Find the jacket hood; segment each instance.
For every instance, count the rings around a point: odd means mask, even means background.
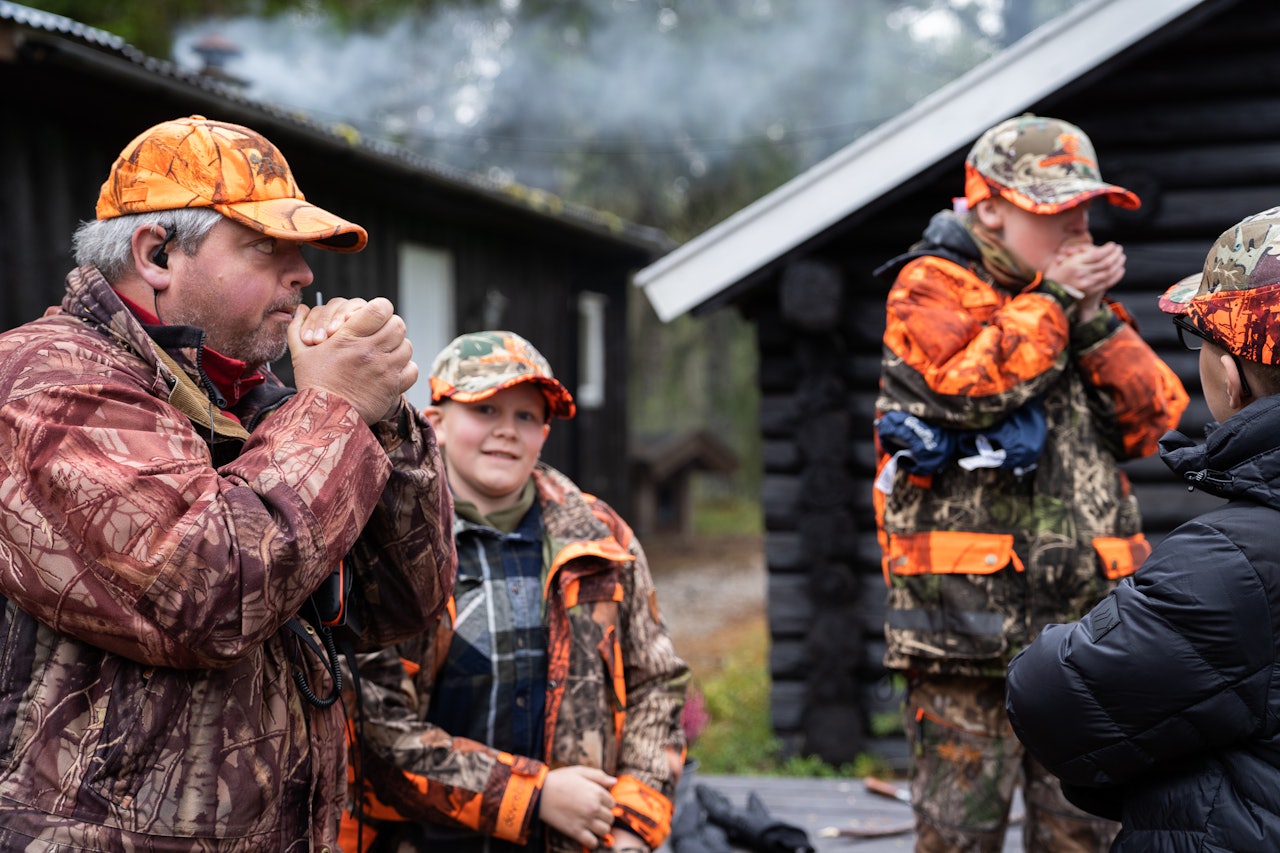
[[[1204,442],[1197,443],[1181,432],[1171,431],[1160,440],[1160,454],[1166,464],[1192,487],[1225,499],[1246,498],[1280,510],[1280,414],[1280,396],[1269,396],[1256,401],[1223,423],[1208,425]]]
[[[969,266],[981,259],[981,251],[966,227],[962,218],[951,210],[943,210],[934,214],[924,231],[921,240],[911,246],[908,251],[889,260],[874,270],[873,275],[891,283],[905,265],[916,258],[927,255],[943,257],[962,266]]]

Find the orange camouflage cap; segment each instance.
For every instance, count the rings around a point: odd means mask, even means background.
[[[1159,299],[1159,306],[1166,314],[1184,314],[1213,341],[1241,358],[1264,364],[1280,364],[1280,206],[1248,216],[1221,234],[1210,249],[1201,272],[1183,278],[1168,289]]]
[[[262,135],[244,126],[193,116],[157,124],[136,137],[119,155],[100,191],[95,213],[99,220],[130,214],[194,207],[208,207],[242,225],[277,238],[308,243],[334,251],[357,252],[368,243],[365,229],[306,201],[280,151]]]
[[[499,391],[524,382],[536,382],[546,399],[552,416],[567,419],[575,416],[576,406],[570,392],[554,377],[549,363],[535,347],[521,336],[509,331],[490,330],[465,334],[457,337],[435,357],[429,379],[433,403],[449,399],[461,402],[475,402],[492,396]]]
[[[972,147],[965,161],[965,197],[970,210],[982,199],[998,196],[1027,211],[1038,214],[1057,213],[1102,195],[1114,205],[1127,209],[1137,209],[1142,202],[1131,190],[1102,181],[1092,141],[1079,127],[1062,120],[1025,114],[1007,120],[986,131]]]

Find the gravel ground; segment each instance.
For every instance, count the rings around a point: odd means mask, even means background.
[[[762,541],[758,536],[685,539],[663,538],[647,539],[644,543],[658,595],[658,602],[678,652],[688,661],[696,674],[705,678],[738,643],[744,631],[767,631],[765,616],[767,583]]]

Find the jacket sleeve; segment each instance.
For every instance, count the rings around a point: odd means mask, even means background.
[[[1101,424],[1110,425],[1111,451],[1119,459],[1141,458],[1157,452],[1159,439],[1168,431],[1176,427],[1189,401],[1188,394],[1178,377],[1125,320],[1128,314],[1114,303],[1088,322],[1072,328],[1072,349],[1083,375],[1093,389],[1094,410]]]
[[[0,518],[0,592],[44,624],[136,661],[179,668],[223,667],[253,653],[294,614],[354,543],[388,480],[391,464],[374,436],[344,399],[321,391],[299,392],[248,437],[238,458],[221,468],[213,467],[208,447],[185,416],[127,373],[87,361],[72,381],[31,376],[36,386],[9,393],[0,413],[0,463],[5,467]]]
[[[498,751],[478,741],[453,736],[425,719],[431,700],[437,654],[445,654],[448,648],[436,638],[448,636],[446,626],[412,641],[399,649],[410,656],[402,659],[394,648],[359,657],[363,716],[360,726],[362,744],[353,764],[362,768],[365,786],[360,795],[364,815],[375,820],[429,822],[464,828],[517,844],[526,844],[548,767],[539,761]]]
[[[686,746],[681,719],[689,675],[686,663],[677,655],[658,608],[656,592],[643,549],[626,522],[604,502],[597,499],[592,502],[592,511],[610,528],[619,543],[636,557],[625,575],[620,633],[626,685],[626,716],[623,724],[617,783],[613,789],[615,818],[656,850],[669,836],[675,790],[683,768]]]
[[[364,649],[384,647],[434,626],[451,594],[456,573],[456,554],[452,532],[452,499],[433,430],[423,416],[405,401],[392,419],[375,425],[374,432],[391,463],[390,477],[350,557],[356,574],[351,602],[357,609],[356,622],[361,628],[360,641]]]
[[[926,255],[904,266],[888,295],[885,337],[884,392],[881,397],[931,423],[963,429],[987,429],[1045,389],[1066,367],[1070,327],[1065,306],[1071,301],[1058,287],[1046,284],[1006,298],[962,266],[941,258]]]
[[[1216,527],[1194,520],[1167,536],[1137,574],[1124,582],[1078,623],[1049,626],[1009,664],[1007,706],[1014,730],[1031,753],[1066,784],[1090,788],[1115,787],[1191,756],[1205,755],[1257,732],[1267,714],[1266,699],[1276,645],[1270,608],[1276,591],[1265,586],[1249,557]]]

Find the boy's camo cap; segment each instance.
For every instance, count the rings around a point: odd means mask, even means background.
[[[537,349],[521,336],[509,331],[490,330],[465,334],[456,338],[437,355],[431,369],[430,384],[433,403],[448,399],[464,402],[475,402],[492,396],[499,391],[524,382],[535,382],[546,397],[552,416],[568,419],[574,416],[576,407],[571,394],[553,375],[550,365]]]
[[[1241,358],[1265,364],[1280,363],[1280,256],[1280,206],[1247,217],[1221,234],[1208,252],[1202,271],[1180,280],[1160,297],[1159,306],[1167,314],[1185,314],[1214,341]]]
[[[965,197],[970,209],[985,198],[999,196],[1027,211],[1038,214],[1054,214],[1096,197],[1104,196],[1113,204],[1126,209],[1136,209],[1142,203],[1133,191],[1102,181],[1092,143],[1080,128],[1062,120],[1026,114],[1005,121],[986,131],[970,150],[965,163]]]

